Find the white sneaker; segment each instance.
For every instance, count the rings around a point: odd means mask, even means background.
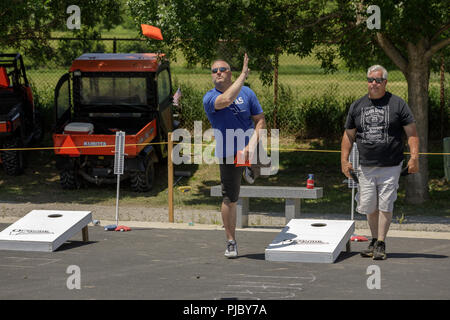
[[[224,255],[228,258],[236,258],[238,254],[237,245],[237,244],[235,240],[228,240],[227,243],[227,247]]]
[[[244,179],[247,183],[252,184],[255,182],[255,179],[253,171],[250,167],[245,167],[245,169],[243,173],[243,177]]]

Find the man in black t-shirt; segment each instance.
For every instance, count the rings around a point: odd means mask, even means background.
[[[387,70],[378,64],[369,68],[367,73],[368,87],[368,94],[354,102],[350,107],[345,126],[341,147],[341,170],[349,179],[351,170],[357,170],[359,184],[356,198],[358,205],[356,210],[362,214],[366,214],[372,236],[372,240],[368,249],[361,252],[362,256],[380,260],[386,259],[385,246],[385,239],[392,219],[393,205],[397,197],[398,182],[404,158],[404,132],[406,134],[411,156],[407,164],[409,173],[416,173],[419,169],[418,153],[419,144],[414,117],[407,103],[401,98],[386,91],[387,77]],[[348,159],[355,140],[358,148],[360,168],[353,168]]]

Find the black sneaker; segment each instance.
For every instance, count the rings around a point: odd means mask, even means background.
[[[385,242],[381,241],[377,241],[375,244],[375,247],[373,253],[373,260],[385,260],[387,257],[385,250]]]
[[[377,241],[377,238],[373,238],[370,243],[367,249],[364,250],[359,254],[363,257],[373,257],[374,248]]]

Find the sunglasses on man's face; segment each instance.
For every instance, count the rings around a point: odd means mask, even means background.
[[[227,71],[229,69],[226,67],[222,67],[218,68],[214,68],[211,70],[213,74],[217,73],[218,71],[223,72]]]
[[[367,79],[368,83],[372,83],[375,79],[376,83],[380,84],[381,83],[386,79],[382,78],[374,78],[368,77]]]

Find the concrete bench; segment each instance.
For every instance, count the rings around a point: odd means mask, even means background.
[[[237,218],[236,227],[241,228],[248,226],[249,198],[285,198],[285,209],[286,225],[291,219],[300,218],[301,199],[317,199],[323,197],[323,188],[319,187],[312,189],[308,189],[305,187],[290,187],[268,186],[250,186],[246,185],[240,187],[240,196],[237,203],[237,213],[236,211]],[[211,187],[210,196],[222,196],[222,190],[221,185]]]

